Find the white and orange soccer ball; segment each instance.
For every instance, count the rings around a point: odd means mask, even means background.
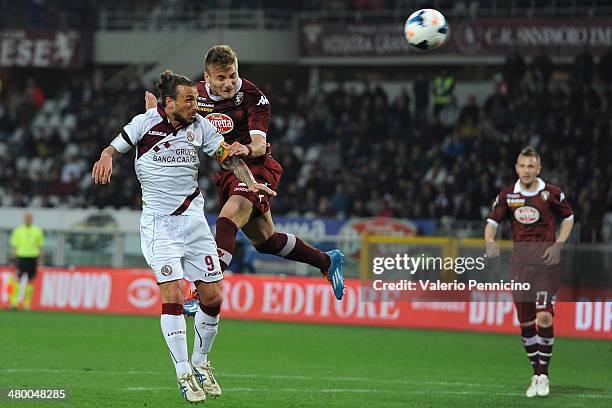
[[[434,9],[421,9],[410,15],[405,24],[404,29],[405,37],[409,44],[417,48],[424,50],[432,49],[440,47],[446,40],[448,33],[448,26],[445,17],[438,11]]]

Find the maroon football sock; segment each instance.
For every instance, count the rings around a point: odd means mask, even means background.
[[[548,371],[550,360],[552,356],[552,352],[554,341],[554,330],[552,325],[548,327],[538,327],[538,341],[539,361],[539,365],[538,374],[548,375]]]
[[[235,248],[236,236],[238,229],[235,223],[226,217],[218,217],[216,225],[216,236],[215,238],[222,271],[224,271],[231,262]]]
[[[313,266],[325,272],[329,269],[331,262],[330,257],[324,252],[307,244],[299,238],[291,234],[279,233],[277,232],[261,244],[254,247],[258,252],[276,255],[291,260],[308,264]]]
[[[525,350],[533,368],[533,373],[534,375],[538,374],[538,362],[539,358],[538,353],[539,346],[538,341],[538,337],[535,324],[525,327],[521,327],[521,334],[523,343]]]

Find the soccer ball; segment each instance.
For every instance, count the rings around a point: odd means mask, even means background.
[[[445,17],[438,11],[434,9],[421,9],[410,15],[405,24],[404,29],[405,37],[409,44],[422,50],[433,49],[439,47],[445,42],[448,32],[448,26]]]

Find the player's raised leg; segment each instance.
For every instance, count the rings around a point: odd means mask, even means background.
[[[184,398],[189,402],[199,402],[205,400],[205,395],[203,390],[194,375],[188,360],[188,354],[186,336],[186,323],[183,314],[183,298],[182,279],[160,283],[160,289],[162,301],[162,312],[160,321],[162,332],[175,367],[179,388]],[[167,265],[162,268],[171,268],[171,266]]]
[[[344,281],[342,272],[343,256],[341,252],[336,249],[326,253],[317,248],[313,247],[294,235],[275,231],[271,214],[269,211],[255,218],[254,218],[247,223],[242,229],[247,236],[251,241],[258,252],[275,255],[287,259],[308,264],[320,269],[323,276],[325,276],[332,286],[335,296],[338,300],[342,299],[344,292]]]
[[[258,252],[280,256],[292,260],[309,264],[321,270],[322,274],[326,277],[332,286],[336,298],[341,300],[344,293],[344,283],[342,271],[342,254],[337,249],[326,253],[309,245],[295,235],[276,232],[270,211],[252,219],[253,205],[251,201],[242,196],[232,195],[224,205],[217,221],[216,228],[216,240],[221,266],[224,271],[231,261],[235,247],[236,236],[238,229],[242,229],[251,241]]]
[[[196,286],[199,300],[199,305],[194,317],[195,320],[194,325],[195,331],[193,352],[191,361],[194,373],[201,384],[206,394],[217,397],[223,393],[214,375],[213,369],[208,359],[208,355],[213,345],[218,329],[221,305],[222,305],[222,290],[221,281],[209,283],[198,281]]]

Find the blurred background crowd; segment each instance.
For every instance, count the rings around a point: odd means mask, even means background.
[[[544,180],[561,186],[581,219],[583,240],[601,241],[603,219],[612,209],[612,51],[595,59],[587,48],[570,62],[559,67],[546,53],[527,59],[518,52],[507,56],[504,64],[481,75],[492,84],[486,95],[472,95],[459,102],[455,92],[462,71],[448,67],[415,71],[410,85],[392,94],[376,81],[342,82],[341,73],[335,87],[308,88],[303,80],[281,76],[259,80],[256,69],[241,68],[241,74],[256,83],[271,101],[272,113],[268,135],[274,156],[285,169],[278,196],[273,203],[275,214],[345,217],[376,216],[470,220],[483,220],[500,187],[515,182],[514,164],[517,153],[524,145],[536,146],[542,157]],[[91,183],[90,170],[99,153],[131,118],[144,110],[143,92],[155,86],[135,79],[108,87],[109,70],[89,64],[80,70],[39,72],[30,68],[11,73],[0,85],[0,205],[18,207],[91,207],[140,208],[140,189],[133,170],[131,153],[115,164],[112,185],[101,187]],[[91,15],[96,2],[34,0],[21,4],[0,0],[3,29],[10,28],[11,23],[26,19],[32,27],[47,28],[80,27],[92,23],[80,15]],[[207,197],[207,210],[218,211],[212,178],[216,164],[204,159],[199,182]],[[218,2],[232,6],[259,7],[279,3],[272,0],[198,2],[200,8]],[[342,8],[356,2],[307,1],[303,9]],[[359,7],[399,7],[412,2],[363,0]],[[163,5],[159,1],[139,0],[137,10]],[[182,8],[184,3],[176,0],[172,9]]]

